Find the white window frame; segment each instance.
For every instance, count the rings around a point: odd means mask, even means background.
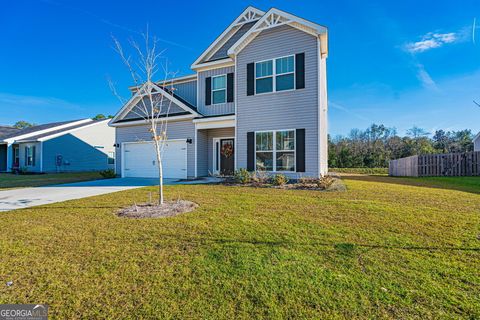
[[[224,104],[227,102],[227,85],[228,87],[227,80],[227,74],[222,74],[220,75],[212,76],[211,85],[212,86],[211,93],[211,106]],[[213,89],[213,87],[214,79],[220,77],[225,77],[225,88],[219,89]],[[225,100],[222,102],[218,103],[214,103],[214,98],[213,100],[214,94],[214,92],[221,91],[224,90],[225,92]]]
[[[255,78],[254,85],[254,89],[255,95],[262,95],[275,93],[280,92],[287,92],[296,90],[296,78],[295,80],[296,66],[295,55],[294,54],[274,58],[270,59],[267,59],[255,62],[254,67]],[[294,74],[294,85],[292,89],[283,90],[277,91],[276,88],[276,80],[277,76],[287,75],[290,74]],[[283,58],[287,58],[289,57],[293,57],[293,72],[288,72],[277,74],[276,69],[276,61]],[[256,72],[257,64],[262,63],[268,61],[272,61],[272,75],[270,76],[257,77]],[[257,84],[256,86],[257,79],[262,79],[269,78],[272,77],[272,92],[257,93]]]
[[[28,167],[33,167],[34,159],[33,146],[26,146],[26,161],[25,166]],[[31,152],[31,157],[30,155]]]
[[[20,147],[18,146],[14,147],[13,148],[13,156],[14,164],[17,163],[18,163],[19,167],[20,165]],[[16,161],[17,160],[19,161]]]
[[[257,171],[257,152],[263,153],[268,152],[272,152],[273,162],[273,167],[272,171],[266,171],[264,172],[281,173],[296,173],[296,129],[279,129],[277,130],[269,130],[255,131],[254,134],[255,134],[254,139],[255,161],[255,171]],[[277,171],[276,156],[277,151],[278,152],[293,152],[294,154],[294,170],[292,171]],[[277,150],[276,145],[276,133],[279,132],[283,132],[285,131],[293,131],[294,133],[294,149],[292,150]],[[273,136],[272,147],[272,151],[267,151],[257,150],[256,147],[256,140],[257,142],[256,135],[258,133],[263,133],[266,132],[272,132]]]

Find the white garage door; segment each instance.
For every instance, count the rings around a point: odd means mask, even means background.
[[[124,164],[123,177],[133,177],[158,178],[158,168],[156,162],[156,156],[153,144],[152,142],[143,142],[139,143],[125,143],[123,152]],[[165,146],[162,161],[164,178],[187,179],[187,146],[186,141],[168,141]]]

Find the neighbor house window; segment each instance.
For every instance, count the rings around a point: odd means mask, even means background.
[[[18,167],[20,163],[19,162],[20,158],[19,153],[19,149],[18,147],[14,147],[13,149],[14,153],[14,166]]]
[[[295,83],[295,62],[293,54],[292,56],[283,57],[279,58],[255,63],[255,90],[256,94],[288,90],[294,89]]]
[[[218,104],[225,103],[226,101],[226,75],[222,75],[220,76],[212,77],[212,103],[214,104]]]
[[[255,142],[256,146],[256,170],[261,171],[295,171],[295,130],[279,130],[277,131],[256,132]]]
[[[25,147],[25,166],[35,166],[35,147],[33,146],[29,146]]]
[[[109,165],[114,165],[115,163],[115,152],[108,152],[108,156],[107,163]]]

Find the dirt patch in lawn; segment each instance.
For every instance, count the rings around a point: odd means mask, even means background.
[[[138,204],[128,207],[122,209],[117,212],[117,216],[123,218],[159,218],[170,217],[185,213],[195,210],[199,205],[191,201],[183,200],[179,200],[177,201],[167,201],[162,205],[148,203],[146,204]]]

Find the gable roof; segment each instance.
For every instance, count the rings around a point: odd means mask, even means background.
[[[89,119],[84,119],[89,121],[84,121],[71,125],[73,126],[62,127],[58,128],[58,129],[46,132],[31,136],[21,139],[14,141],[20,143],[25,142],[29,142],[46,141],[69,133],[86,127],[103,123],[107,123],[110,119],[95,120]]]
[[[174,93],[169,89],[158,85],[152,82],[143,84],[135,93],[125,104],[117,113],[114,117],[109,123],[111,125],[122,120],[123,117],[134,108],[141,98],[145,96],[144,92],[145,92],[147,86],[149,86],[159,94],[163,95],[166,98],[181,108],[184,109],[187,114],[191,114],[196,117],[197,116],[202,116],[198,112],[196,107]]]
[[[18,139],[21,139],[39,134],[49,132],[58,129],[66,127],[70,127],[70,126],[88,121],[91,121],[91,119],[79,119],[81,120],[76,120],[57,122],[38,125],[31,127],[12,132],[12,133],[2,137],[2,140],[9,142],[12,142]]]
[[[0,126],[0,139],[4,138],[5,137],[15,133],[16,132],[20,131],[20,129],[10,126]]]
[[[320,41],[322,57],[327,57],[328,53],[328,29],[325,27],[286,12],[272,7],[268,12],[263,15],[244,35],[237,40],[237,42],[230,47],[227,53],[231,57],[236,55],[246,47],[261,31],[276,27],[283,25],[288,25],[298,29],[314,36],[319,37]]]
[[[473,139],[473,141],[477,141],[475,140],[480,139],[480,131]]]
[[[191,66],[192,69],[196,69],[205,63],[226,59],[230,57],[224,56],[223,52],[227,51],[232,44],[229,40],[233,37],[240,38],[253,26],[254,22],[259,20],[265,13],[265,12],[256,8],[249,6],[227,27],[195,61]],[[212,58],[215,54],[216,58]]]

